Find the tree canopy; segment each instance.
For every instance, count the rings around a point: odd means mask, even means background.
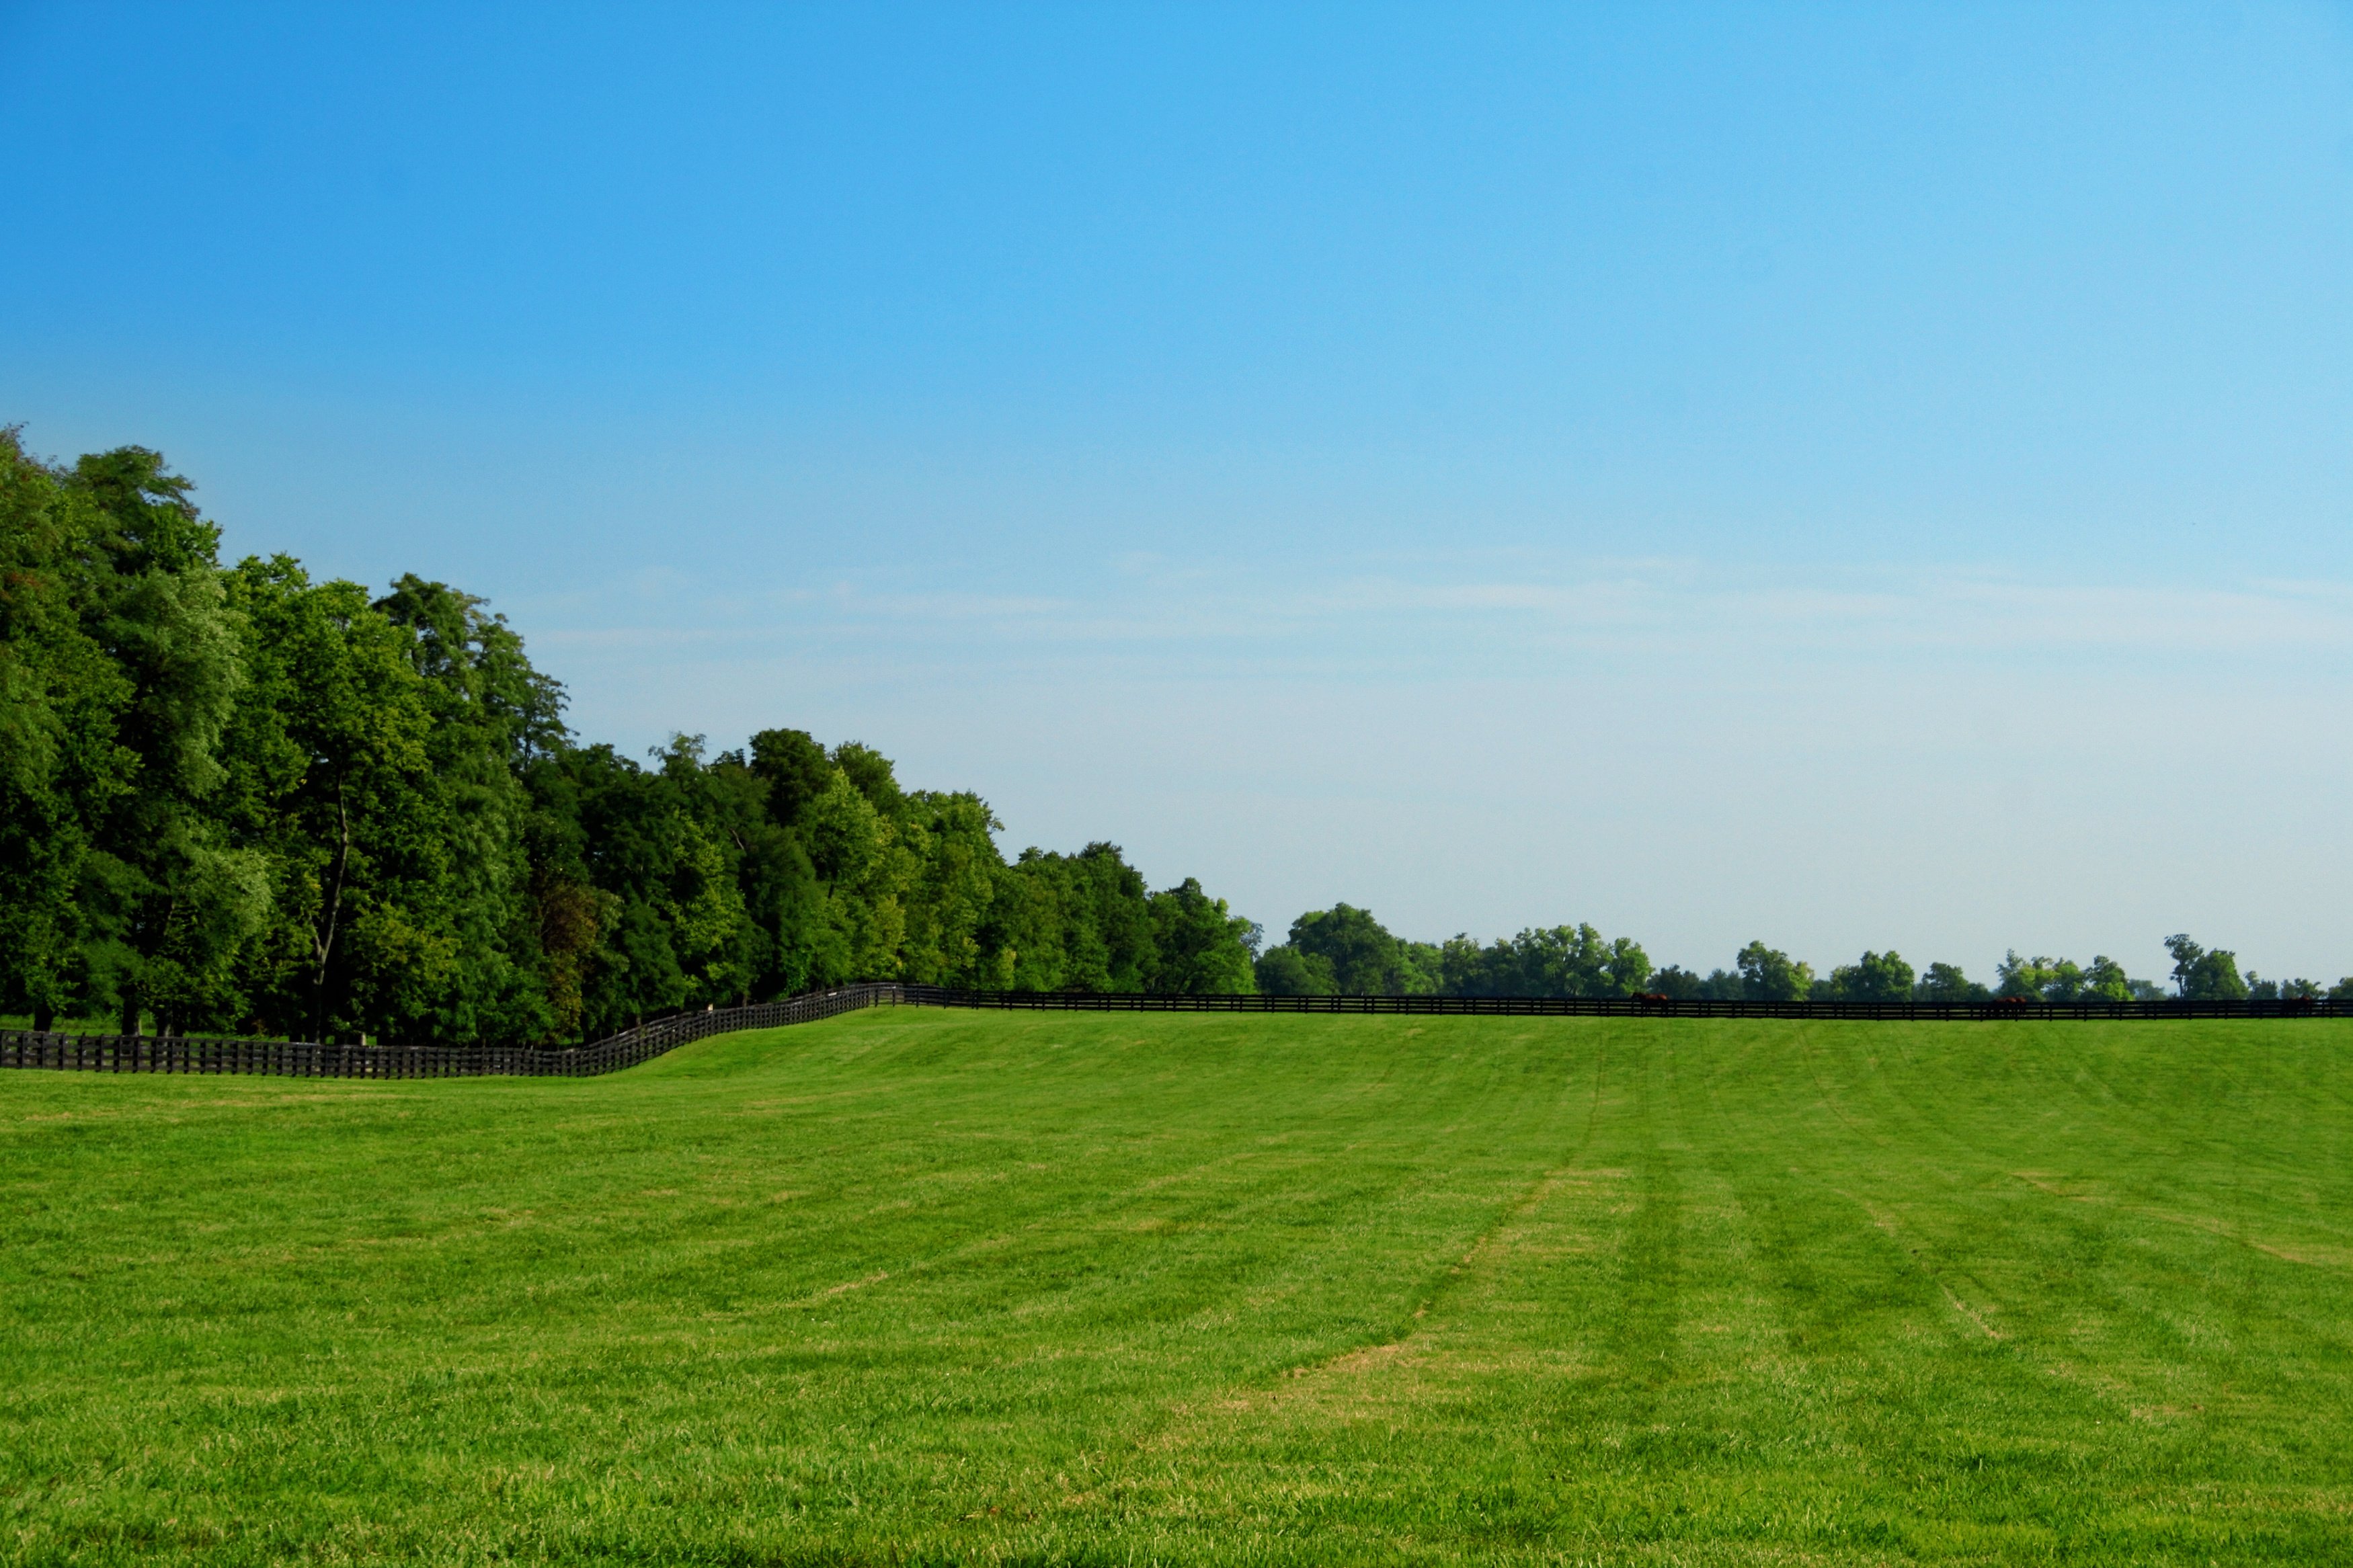
[[[121,1027],[299,1034],[312,1037],[552,1043],[595,1037],[649,1015],[866,978],[1014,988],[1200,992],[1250,990],[1255,929],[1191,878],[1154,892],[1115,844],[1001,855],[998,820],[977,795],[905,787],[880,751],[778,727],[714,755],[701,736],[680,735],[643,763],[568,732],[562,686],[531,664],[522,637],[479,597],[409,574],[378,596],[348,581],[316,581],[290,557],[220,562],[217,534],[159,454],[131,447],[64,467],[35,459],[12,431],[0,433],[0,1012],[113,1016]]]
[[[1193,877],[1154,891],[1115,843],[1002,855],[999,822],[979,795],[910,787],[879,750],[779,726],[714,754],[702,735],[679,734],[642,762],[568,731],[563,687],[532,664],[521,636],[479,597],[411,574],[379,596],[281,556],[221,563],[218,534],[159,453],[134,447],[49,464],[0,432],[0,1013],[113,1018],[121,1028],[544,1044],[596,1037],[652,1015],[870,978],[1033,991],[1498,995],[1957,1003],[2006,996],[2061,1003],[2161,995],[2115,961],[2007,953],[1988,986],[1942,961],[1919,971],[1894,951],[1868,951],[1823,974],[1759,939],[1708,974],[1654,963],[1639,942],[1582,923],[1531,928],[1495,941],[1409,941],[1346,902],[1300,914],[1276,946]],[[2322,995],[2318,983],[2242,974],[2235,952],[2168,937],[2175,994],[2199,1000]]]

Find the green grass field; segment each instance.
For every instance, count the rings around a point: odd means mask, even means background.
[[[1926,1025],[984,1015],[902,1009],[711,1041],[606,1079],[400,1083],[0,1074],[0,1562],[860,1563],[2347,1563],[2353,1539],[2353,1026],[2328,1022]]]

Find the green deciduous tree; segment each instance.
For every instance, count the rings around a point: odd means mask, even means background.
[[[1451,994],[1580,997],[1628,996],[1653,986],[1653,966],[1641,944],[1628,938],[1606,938],[1589,923],[1524,930],[1515,936],[1484,945],[1463,934],[1440,944],[1433,957],[1438,989]],[[1694,988],[1704,984],[1693,977]]]
[[[2098,955],[2082,971],[2078,991],[2079,997],[2085,1000],[2121,1002],[2131,1000],[2134,994],[2133,984],[2120,963],[2105,955]]]
[[[1918,981],[1916,993],[1920,1000],[1939,1005],[1960,1005],[1985,1000],[1989,994],[1985,987],[1969,980],[1960,966],[1936,961],[1929,965]]]
[[[1828,980],[1832,999],[1863,1004],[1890,1005],[1911,1001],[1914,992],[1914,970],[1894,951],[1882,953],[1866,951],[1854,964],[1835,967]]]
[[[1736,959],[1744,999],[1758,1001],[1786,1001],[1802,999],[1810,994],[1815,979],[1809,964],[1791,960],[1786,952],[1767,947],[1761,941],[1755,941],[1741,949]]]
[[[15,429],[0,429],[0,1008],[26,1011],[41,1029],[91,991],[90,943],[97,939],[79,896],[90,866],[93,832],[114,801],[133,790],[137,758],[117,742],[118,723],[133,687],[90,630],[103,562],[97,546],[103,524],[89,495],[68,489],[61,473],[25,454]]]
[[[1398,942],[1370,911],[1340,902],[1328,910],[1306,911],[1293,921],[1287,945],[1308,958],[1320,958],[1328,968],[1335,991],[1343,994],[1378,994],[1401,993],[1405,983],[1403,958]]]
[[[1197,879],[1188,878],[1176,887],[1150,895],[1148,904],[1153,921],[1157,963],[1151,987],[1157,992],[1180,994],[1247,994],[1255,989],[1252,959],[1249,945],[1254,931],[1251,921],[1231,915],[1226,900],[1208,897]]]
[[[2165,945],[2175,960],[2172,973],[2179,996],[2193,1000],[2241,1000],[2248,996],[2248,984],[2240,975],[2234,952],[2221,950],[2207,950],[2184,932],[2166,938]]]
[[[1267,950],[1258,957],[1253,969],[1257,990],[1269,995],[1327,995],[1338,994],[1338,984],[1329,961],[1318,954],[1304,953],[1286,942]]]
[[[996,816],[975,794],[906,789],[887,756],[856,741],[828,750],[803,730],[770,729],[712,758],[700,737],[677,736],[645,766],[566,731],[562,688],[533,667],[520,637],[479,597],[411,574],[375,599],[350,582],[316,582],[290,557],[217,565],[217,534],[158,455],[131,447],[61,468],[37,460],[0,432],[0,1003],[47,1025],[60,1011],[113,1008],[122,1022],[416,1039],[547,1042],[604,1033],[652,1015],[863,978],[1105,991],[1248,989],[1256,930],[1189,879],[1155,895],[1114,844],[1003,858]]]
[[[1004,921],[992,922],[994,945],[1013,951],[1009,968],[1017,989],[1141,992],[1151,986],[1158,965],[1145,881],[1116,845],[1097,841],[1072,857],[1030,849],[1008,868],[999,885]]]
[[[186,497],[191,487],[151,450],[127,447],[82,458],[62,482],[88,509],[88,546],[80,563],[82,627],[121,679],[123,700],[112,710],[111,741],[121,763],[116,787],[84,797],[87,838],[77,894],[83,930],[81,978],[87,1003],[114,1004],[124,1033],[135,1032],[151,1005],[166,1029],[236,1008],[227,968],[268,915],[267,870],[256,855],[233,844],[207,804],[227,776],[217,753],[245,674],[243,616],[230,604],[216,560],[217,533]]]
[[[677,735],[645,764],[570,736],[561,686],[533,668],[521,637],[479,597],[411,574],[375,598],[354,583],[314,580],[288,556],[219,566],[217,532],[158,453],[129,446],[63,467],[28,456],[15,431],[0,434],[0,1007],[48,1025],[63,1013],[110,1012],[123,1028],[237,1027],[324,1036],[547,1043],[601,1034],[659,1013],[870,978],[1044,991],[1620,996],[1975,1000],[1986,993],[1948,963],[1917,976],[1894,952],[1870,952],[1824,978],[1759,941],[1741,949],[1732,971],[1654,970],[1641,944],[1581,923],[1526,929],[1496,942],[1409,942],[1347,903],[1302,914],[1277,947],[1191,878],[1155,892],[1114,843],[1004,857],[997,817],[977,795],[907,787],[875,747],[774,727],[714,757],[699,736]],[[2001,994],[2065,1004],[2154,994],[2105,954],[2089,963],[2009,952],[1997,972]],[[2234,953],[2170,937],[2177,992],[2195,1000],[2317,995],[2316,982],[2242,976]]]

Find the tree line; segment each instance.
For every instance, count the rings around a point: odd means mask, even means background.
[[[569,731],[563,687],[531,663],[521,637],[479,597],[407,574],[379,596],[281,555],[221,563],[218,534],[156,452],[128,447],[60,466],[28,456],[15,430],[0,430],[0,1014],[112,1020],[122,1032],[297,1034],[316,1039],[555,1044],[601,1037],[650,1016],[871,978],[1006,990],[1967,1001],[2000,996],[2121,1000],[2165,994],[2104,955],[2088,963],[2010,952],[1987,984],[1942,962],[1917,972],[1895,952],[1868,952],[1823,974],[1758,941],[1708,974],[1653,963],[1638,942],[1582,924],[1528,930],[1500,941],[1409,942],[1350,904],[1302,914],[1276,946],[1193,879],[1154,891],[1113,843],[1003,857],[997,819],[976,794],[906,789],[879,751],[779,727],[724,752],[681,734],[642,763]],[[2353,995],[2353,986],[2241,974],[2234,953],[2171,937],[2175,993],[2197,998]]]
[[[34,458],[12,429],[0,439],[0,1013],[114,1020],[122,1031],[277,1033],[322,1039],[554,1044],[599,1037],[649,1016],[873,977],[991,988],[1195,992],[1250,989],[1252,927],[1191,879],[1155,891],[1112,842],[1005,858],[994,841],[1001,825],[976,794],[905,789],[880,752],[780,727],[726,752],[681,735],[645,764],[568,731],[562,686],[530,663],[522,638],[480,598],[409,574],[378,596],[348,581],[319,581],[288,555],[221,563],[218,533],[157,453],[130,447],[60,465]]]
[[[2327,987],[2308,979],[2274,980],[2240,971],[2234,952],[2207,949],[2184,933],[2167,938],[2173,988],[2129,976],[2119,962],[2102,954],[2088,963],[2009,952],[1989,984],[1971,980],[1957,964],[1937,962],[1918,972],[1896,952],[1869,952],[1825,974],[1758,940],[1740,949],[1730,969],[1717,968],[1704,975],[1676,965],[1655,966],[1637,941],[1605,937],[1590,924],[1533,929],[1485,944],[1463,934],[1437,944],[1395,937],[1368,911],[1341,902],[1329,910],[1307,911],[1292,923],[1286,942],[1258,952],[1253,973],[1259,990],[1282,995],[1429,994],[1475,996],[1621,997],[1646,995],[1678,999],[1961,1004],[2012,997],[2057,1003],[2151,1000],[2169,995],[2202,1000],[2353,997],[2353,976]]]

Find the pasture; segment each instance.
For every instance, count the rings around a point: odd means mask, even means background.
[[[2353,1023],[1935,1025],[955,1013],[880,1008],[815,1026],[717,1038],[608,1079],[394,1083],[0,1074],[0,1562],[65,1563],[2345,1563],[2353,1549]]]

